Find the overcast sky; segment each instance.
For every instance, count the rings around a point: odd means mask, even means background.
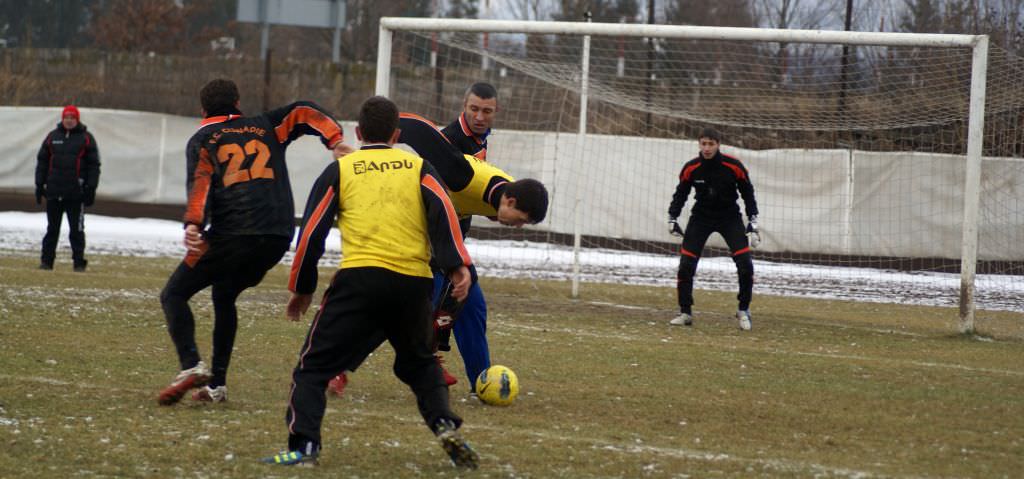
[[[800,12],[794,19],[798,24],[793,28],[815,28],[833,30],[841,30],[843,26],[846,0],[750,0],[759,11],[776,10],[783,1],[788,1]],[[864,31],[878,31],[883,21],[885,31],[892,31],[899,22],[898,16],[905,10],[905,2],[901,0],[854,0],[853,30]],[[497,19],[523,19],[524,6],[539,1],[539,10],[543,12],[542,20],[548,20],[552,11],[556,10],[557,0],[480,0],[480,18]],[[655,11],[660,21],[664,21],[663,13],[668,1],[664,0],[655,0]],[[647,17],[647,0],[638,0],[641,20]],[[762,19],[764,27],[775,27],[766,19]]]

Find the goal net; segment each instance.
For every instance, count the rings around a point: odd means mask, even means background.
[[[540,178],[552,193],[551,211],[544,223],[517,231],[476,220],[470,246],[485,274],[674,285],[679,242],[667,233],[667,210],[682,164],[698,155],[697,134],[708,126],[723,132],[722,152],[739,158],[750,172],[759,204],[763,243],[755,253],[755,293],[946,305],[960,305],[963,273],[970,276],[965,296],[976,298],[979,309],[1020,311],[1024,288],[1024,94],[1019,87],[1024,61],[991,44],[988,48],[983,130],[980,140],[980,181],[973,192],[969,149],[974,37],[896,34],[823,43],[811,32],[781,32],[778,38],[729,40],[731,31],[748,34],[750,30],[663,26],[641,31],[625,25],[578,24],[522,22],[384,19],[381,45],[391,50],[379,60],[378,92],[391,96],[402,109],[430,118],[442,126],[457,118],[467,86],[481,80],[497,86],[500,110],[489,143],[488,160],[516,177]],[[702,256],[695,283],[698,288],[736,290],[735,268],[719,235],[713,235]],[[574,26],[605,29],[588,37],[569,30]],[[691,193],[679,222],[685,222],[694,200]],[[534,33],[515,33],[512,23]],[[977,230],[977,245],[971,245],[971,229]],[[974,197],[978,213],[967,212]],[[697,33],[687,37],[676,34],[688,29]]]

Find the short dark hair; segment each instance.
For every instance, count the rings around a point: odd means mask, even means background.
[[[548,192],[543,184],[537,180],[533,179],[521,179],[511,183],[504,189],[504,196],[517,199],[515,208],[528,214],[532,224],[536,224],[542,222],[546,216],[549,202]]]
[[[232,80],[220,78],[209,81],[200,91],[200,96],[201,106],[208,116],[224,114],[235,109],[240,97],[236,84]]]
[[[707,138],[715,141],[721,143],[722,136],[720,132],[712,128],[704,128],[698,137],[698,140],[702,138]]]
[[[366,100],[362,105],[359,112],[358,123],[363,143],[385,143],[391,140],[392,135],[399,125],[399,112],[395,103],[383,96],[373,96]]]
[[[467,99],[471,93],[481,99],[497,98],[497,90],[492,84],[484,82],[476,82],[467,89],[464,99]]]

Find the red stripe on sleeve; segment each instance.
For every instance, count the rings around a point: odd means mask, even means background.
[[[289,291],[295,292],[295,288],[305,255],[309,239],[313,232],[317,227],[323,218],[325,210],[328,208],[335,197],[333,185],[327,191],[306,223],[305,228],[298,244],[291,268],[288,286]]]
[[[680,180],[688,181],[693,171],[700,166],[700,163],[697,163],[685,168],[680,176]]]
[[[465,247],[461,231],[455,210],[447,194],[444,189],[432,175],[424,175],[420,183],[425,186],[437,196],[443,202],[447,216],[449,229],[454,240],[463,265],[469,266],[472,262],[468,252]]]
[[[85,141],[78,154],[75,161],[75,175],[77,179],[80,175],[80,171],[81,161],[85,154],[88,147],[90,143],[88,134],[85,134]]]
[[[280,125],[275,128],[275,133],[279,142],[283,142],[287,140],[295,126],[299,124],[306,124],[318,132],[322,137],[327,139],[329,147],[333,148],[338,142],[342,141],[342,131],[334,121],[316,109],[306,106],[298,106],[291,111],[284,119]]]
[[[205,213],[205,207],[207,202],[212,180],[213,168],[208,152],[205,148],[200,148],[199,158],[194,175],[194,180],[192,189],[190,192],[184,222],[199,225],[203,224]]]
[[[733,171],[737,179],[742,181],[746,180],[746,176],[742,168],[736,165],[726,162],[721,163]]]
[[[194,268],[195,266],[201,258],[201,257],[205,255],[209,248],[209,242],[204,242],[199,248],[199,252],[193,251],[188,251],[183,261],[189,268]]]

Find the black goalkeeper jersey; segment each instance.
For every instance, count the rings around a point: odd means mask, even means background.
[[[741,195],[747,216],[756,216],[758,212],[753,186],[746,168],[737,158],[719,152],[710,159],[705,159],[700,155],[684,164],[679,176],[679,182],[672,198],[668,212],[671,218],[678,217],[692,189],[696,190],[695,202],[690,214],[713,218],[720,218],[738,214],[740,210],[737,201]]]
[[[298,102],[255,116],[228,115],[209,117],[203,120],[200,128],[189,141],[186,149],[188,202],[184,222],[198,225],[212,235],[274,235],[292,238],[294,229],[294,203],[285,158],[285,151],[290,142],[305,134],[318,135],[325,146],[332,148],[342,140],[342,129],[326,111],[312,102]]]

